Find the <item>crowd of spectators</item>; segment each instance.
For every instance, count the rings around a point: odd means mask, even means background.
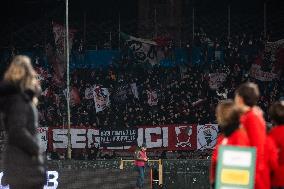
[[[125,128],[143,125],[188,124],[202,124],[215,123],[215,108],[219,100],[235,97],[234,92],[238,85],[246,81],[252,81],[258,84],[261,94],[259,105],[264,111],[266,120],[271,121],[266,112],[272,101],[284,99],[284,81],[283,72],[279,74],[277,78],[272,81],[260,81],[250,76],[251,66],[262,54],[262,70],[269,72],[274,68],[275,63],[270,56],[264,53],[266,39],[259,37],[254,37],[245,35],[235,36],[229,39],[217,39],[211,40],[202,32],[195,35],[195,40],[184,47],[187,51],[191,58],[181,63],[170,66],[155,65],[150,66],[136,62],[127,55],[118,60],[113,60],[112,64],[106,68],[88,68],[72,69],[71,74],[71,88],[75,93],[75,99],[71,103],[71,123],[72,127],[110,128]],[[61,85],[54,82],[53,71],[40,63],[45,59],[40,54],[32,60],[36,70],[41,70],[41,82],[43,93],[39,100],[39,122],[42,127],[63,127],[67,125],[66,96],[65,91],[66,87],[64,80]],[[86,89],[96,85],[107,88],[110,94],[110,105],[100,112],[96,112],[94,98],[86,98]],[[91,148],[79,153],[73,152],[73,158],[80,160],[93,159],[111,159],[123,156],[124,153],[102,152],[95,148]],[[210,156],[211,150],[196,152],[161,152],[149,155],[153,158],[173,158],[186,159],[191,158],[206,159]],[[212,75],[225,74],[225,80],[219,81],[218,88],[212,88],[210,81]],[[65,159],[67,153],[55,150],[47,154],[48,159]],[[154,104],[148,104],[148,91],[155,91],[157,97]],[[130,86],[135,83],[137,87],[137,94],[134,94]],[[198,61],[191,55],[198,52]],[[80,52],[75,55],[81,56]],[[129,157],[129,153],[124,156]]]
[[[78,92],[79,96],[79,102],[71,104],[71,122],[73,126],[82,126],[99,128],[106,127],[131,127],[141,125],[161,125],[165,124],[194,123],[202,124],[215,122],[214,110],[217,103],[220,99],[233,98],[233,94],[237,86],[241,83],[249,80],[256,82],[259,86],[262,93],[259,104],[265,112],[271,102],[279,99],[284,96],[283,85],[283,75],[271,82],[259,81],[250,76],[250,69],[252,64],[259,55],[263,52],[265,40],[261,37],[254,37],[245,35],[235,36],[230,39],[219,39],[211,40],[203,33],[196,35],[195,41],[187,47],[189,54],[197,49],[200,54],[200,63],[196,64],[190,60],[181,64],[169,67],[165,67],[157,65],[150,67],[136,63],[127,57],[114,61],[108,68],[88,69],[89,68],[72,70],[71,88]],[[65,125],[67,121],[66,108],[66,99],[64,93],[64,87],[59,87],[52,84],[51,78],[42,81],[43,90],[46,94],[41,98],[39,107],[40,117],[40,125],[54,127]],[[95,85],[109,88],[111,103],[104,111],[96,112],[94,99],[85,99],[85,89]],[[227,77],[218,89],[212,89],[209,84],[210,76],[213,73],[225,73]],[[155,91],[157,95],[157,105],[149,105],[148,100],[147,91]],[[131,91],[130,84],[136,83],[138,94],[138,98]],[[266,61],[263,67],[269,71],[274,63],[270,61]],[[119,96],[118,90],[123,89],[124,94]]]

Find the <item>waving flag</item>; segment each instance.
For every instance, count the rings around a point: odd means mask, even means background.
[[[72,87],[70,90],[70,104],[73,106],[79,104],[80,104],[81,101],[78,88],[76,87]],[[65,97],[66,99],[67,97],[67,89],[65,89],[64,91],[63,89],[63,93]]]
[[[157,92],[154,90],[152,90],[148,91],[147,89],[148,103],[150,106],[154,106],[158,104],[158,99]]]
[[[107,88],[103,88],[100,86],[95,86],[93,93],[96,108],[96,112],[98,112],[102,111],[107,108],[110,104],[110,101],[109,96],[110,96],[109,92]]]
[[[143,63],[149,63],[152,65],[154,65],[158,63],[157,58],[157,43],[154,41],[149,40],[140,38],[137,38],[133,36],[128,35],[124,33],[121,33],[122,38],[125,39],[126,43],[126,44],[132,52],[134,57],[138,62]]]
[[[56,23],[53,22],[52,24],[53,26],[53,31],[56,48],[56,54],[64,57],[65,51],[64,52],[66,34],[65,27],[63,25]],[[70,29],[69,32],[69,47],[71,50],[73,42],[73,41],[76,31],[75,29]]]
[[[250,76],[261,81],[272,81],[277,78],[283,69],[284,67],[284,39],[283,39],[273,42],[268,42],[266,43],[264,52],[256,58],[250,69]],[[265,65],[265,63],[273,66],[271,67],[269,66],[270,70],[264,69],[263,70],[263,66]]]
[[[267,42],[265,46],[265,53],[269,53],[271,57],[270,57],[272,62],[274,63],[274,67],[273,71],[275,72],[279,72],[283,71],[284,65],[284,39],[279,40],[274,42]]]
[[[132,83],[130,84],[131,88],[131,91],[133,95],[136,99],[139,99],[138,89],[137,88],[137,84],[136,83]]]

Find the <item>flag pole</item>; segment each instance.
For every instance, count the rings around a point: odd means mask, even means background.
[[[231,5],[228,5],[228,38],[230,38],[231,32]]]
[[[85,10],[83,17],[83,44],[85,48],[86,46],[86,24],[87,14]]]
[[[71,159],[71,138],[70,129],[71,131],[70,124],[70,78],[69,61],[69,14],[69,0],[66,0],[66,6],[65,4],[66,14],[65,22],[66,32],[66,39],[65,37],[66,43],[66,59],[67,75],[66,73],[67,79],[67,92],[66,96],[67,102],[67,122],[68,130],[67,135],[68,139],[67,154],[67,158],[70,159]]]
[[[195,7],[193,7],[192,10],[192,40],[194,40],[195,34]]]
[[[110,30],[109,35],[109,39],[110,49],[112,49],[112,32]]]
[[[266,6],[266,2],[264,2],[264,27],[263,25],[264,29],[264,37],[266,40],[267,30],[267,26],[266,21],[267,17],[266,19],[267,13]]]
[[[154,22],[155,26],[155,38],[157,38],[158,33],[157,35],[158,31],[157,20],[157,10],[155,6],[154,13],[154,20],[155,24]]]
[[[121,32],[121,24],[120,11],[119,14],[119,18],[118,22],[119,20],[118,25],[118,31],[119,33],[118,38],[119,42],[118,40],[119,43],[118,46],[119,44],[118,48],[120,51],[121,47],[121,34],[120,36]]]

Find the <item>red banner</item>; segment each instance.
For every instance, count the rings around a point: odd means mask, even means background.
[[[197,136],[197,129],[196,125],[166,125],[162,126],[144,126],[138,128],[138,141],[137,139],[138,146],[141,146],[143,142],[145,142],[147,146],[147,148],[151,149],[152,148],[157,148],[160,150],[194,150],[197,148],[197,144],[196,140]]]
[[[140,126],[136,128],[129,132],[125,128],[121,132],[116,129],[115,131],[109,130],[104,129],[101,133],[99,129],[81,128],[75,127],[71,128],[71,144],[73,149],[80,149],[89,148],[93,145],[103,150],[132,150],[136,148],[136,146],[140,146],[144,143],[146,143],[148,150],[166,150],[170,151],[183,150],[210,149],[214,147],[216,140],[216,136],[218,131],[216,130],[217,126],[216,125],[208,124],[206,126],[206,132],[201,132],[197,130],[203,126],[192,124],[193,125],[183,124],[178,125],[149,126]],[[51,150],[54,148],[59,149],[66,149],[68,144],[67,129],[65,128],[49,128],[47,132],[48,140],[48,149]],[[110,146],[102,147],[99,145],[102,140],[112,140],[114,139],[119,145],[119,141],[130,140],[133,138],[136,145],[131,146],[115,145],[115,147]],[[132,133],[136,135],[135,137],[130,136]],[[201,141],[205,141],[201,145]]]

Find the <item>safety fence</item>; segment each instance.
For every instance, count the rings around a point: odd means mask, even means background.
[[[137,174],[132,160],[121,160],[107,160],[85,161],[48,161],[47,172],[47,182],[44,188],[47,189],[90,189],[94,188],[105,189],[131,189],[135,188]],[[145,189],[187,189],[192,188],[205,189],[209,188],[209,160],[188,159],[184,160],[176,159],[174,160],[150,160],[146,166],[145,179]],[[3,186],[1,182],[4,173],[0,172],[0,188],[8,188],[7,186]]]

